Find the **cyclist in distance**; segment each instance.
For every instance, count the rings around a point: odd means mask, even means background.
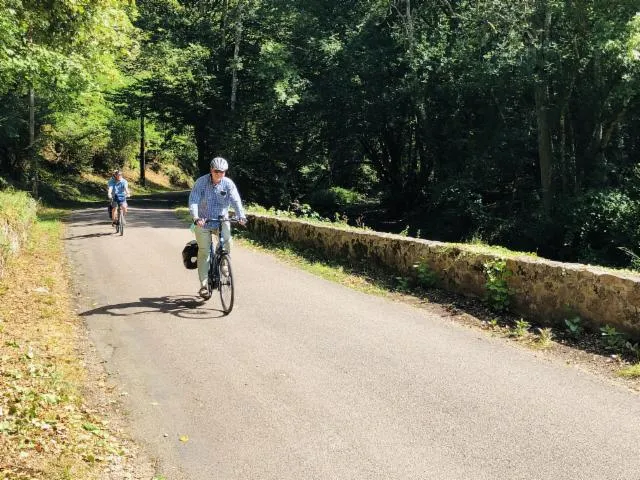
[[[217,220],[220,215],[228,219],[228,212],[230,205],[234,209],[236,217],[242,226],[247,222],[240,195],[234,182],[225,176],[228,169],[228,163],[223,157],[214,157],[210,163],[210,173],[197,179],[191,191],[188,202],[189,210],[195,225],[195,234],[198,245],[198,256],[197,260],[198,274],[200,284],[199,295],[206,299],[209,295],[207,287],[208,273],[210,259],[209,252],[212,239],[210,229],[218,226],[205,228],[205,219]],[[231,232],[229,222],[221,222],[220,228],[224,242],[224,249],[228,254],[231,244]]]
[[[131,196],[127,180],[123,179],[121,170],[116,170],[111,178],[108,182],[108,197],[111,202],[112,227],[117,222],[117,206],[119,203],[123,211],[126,216],[128,206],[126,198]]]

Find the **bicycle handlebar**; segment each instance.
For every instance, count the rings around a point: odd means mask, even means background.
[[[218,222],[228,221],[229,223],[236,224],[240,224],[239,220],[235,218],[229,218],[221,216],[217,218],[219,219],[204,218],[200,218],[193,221],[194,225],[195,224],[199,221],[197,220],[202,220],[206,226],[207,223]]]

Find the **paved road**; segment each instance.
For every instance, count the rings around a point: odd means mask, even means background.
[[[77,211],[67,229],[67,246],[76,274],[81,310],[100,355],[122,389],[126,391],[132,433],[160,462],[160,470],[168,480],[255,479],[294,480],[315,479],[436,479],[440,480],[521,479],[640,479],[640,396],[566,366],[535,357],[533,353],[509,345],[407,305],[353,291],[290,267],[267,255],[236,247],[232,254],[237,282],[236,307],[230,316],[221,315],[218,298],[204,304],[196,298],[196,274],[183,268],[180,257],[181,246],[192,238],[190,232],[169,210],[132,208],[125,237],[111,235],[103,208]],[[179,435],[188,435],[188,442],[179,442]]]

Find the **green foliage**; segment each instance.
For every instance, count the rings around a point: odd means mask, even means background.
[[[530,323],[521,318],[520,320],[516,321],[514,328],[511,330],[510,335],[519,338],[523,337],[527,335],[531,326]]]
[[[625,350],[635,357],[637,359],[635,360],[640,360],[640,343],[636,342],[637,343],[633,343],[629,341],[626,341],[624,346]]]
[[[618,4],[548,1],[521,3],[503,0],[444,3],[446,8],[426,8],[423,4],[353,1],[347,6],[313,0],[282,2],[202,2],[103,0],[64,0],[50,4],[4,0],[0,1],[0,169],[22,182],[29,177],[27,90],[35,87],[37,147],[44,158],[67,171],[135,162],[135,141],[127,123],[146,117],[151,164],[176,165],[193,177],[206,171],[210,156],[221,154],[231,160],[230,174],[247,200],[285,210],[298,198],[324,217],[345,213],[359,223],[393,231],[408,224],[424,238],[459,242],[478,235],[487,242],[554,258],[637,268],[637,261],[622,250],[633,251],[639,240],[640,171],[637,166],[640,132],[640,24],[637,5],[629,0]],[[549,185],[541,186],[543,166],[551,172]],[[540,150],[548,137],[549,148]]]
[[[495,260],[490,262],[486,262],[483,266],[486,279],[485,287],[487,292],[486,295],[486,300],[488,304],[493,310],[501,312],[508,309],[510,302],[510,294],[507,279],[511,276],[512,272],[508,269],[506,260]]]
[[[572,223],[566,238],[580,256],[580,260],[587,263],[598,263],[605,262],[610,265],[623,266],[633,266],[633,258],[629,258],[621,252],[621,248],[627,248],[640,244],[640,224],[637,220],[640,216],[640,201],[632,199],[629,195],[619,190],[608,189],[601,191],[592,191],[577,200],[572,209]]]
[[[30,227],[36,219],[37,204],[33,198],[25,192],[9,189],[4,190],[0,190],[0,277],[2,277],[6,261],[9,256],[18,251],[27,239],[27,233]]]
[[[629,268],[638,271],[640,271],[640,256],[630,249],[625,247],[617,247],[630,258],[630,263]]]
[[[123,79],[118,64],[135,50],[134,32],[129,16],[135,14],[135,7],[127,0],[108,0],[97,2],[86,0],[64,0],[45,5],[40,2],[22,2],[15,0],[4,0],[0,5],[0,27],[5,26],[0,43],[0,92],[0,170],[22,181],[32,156],[40,155],[58,165],[60,170],[79,171],[91,166],[92,156],[106,146],[109,136],[107,125],[112,114],[103,97],[104,90],[119,85]],[[38,151],[31,152],[27,148],[29,141],[27,91],[34,90],[35,104],[35,131]]]
[[[624,347],[627,342],[624,334],[617,331],[615,327],[608,325],[604,325],[606,326],[600,328],[601,336],[601,340],[604,347],[611,350],[615,351],[619,351]]]
[[[581,324],[582,320],[579,316],[572,317],[574,318],[564,320],[566,326],[568,331],[573,338],[577,339],[584,334],[584,329]]]
[[[413,265],[413,269],[414,268],[418,286],[425,288],[432,288],[437,284],[438,278],[436,274],[429,266],[426,262],[421,262]]]
[[[398,290],[402,292],[409,292],[411,289],[411,279],[407,277],[397,276],[395,278],[397,291]]]
[[[365,200],[363,195],[352,190],[340,187],[331,187],[331,188],[319,190],[313,192],[307,196],[307,202],[315,208],[324,211],[333,211],[342,209],[345,207],[361,203]]]
[[[616,373],[620,376],[625,378],[629,378],[633,379],[640,378],[640,363],[633,365],[621,369]]]
[[[542,348],[548,348],[551,344],[553,340],[554,336],[552,328],[538,328],[539,337],[538,338],[538,345]]]

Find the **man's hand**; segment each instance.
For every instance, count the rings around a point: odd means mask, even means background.
[[[198,218],[196,219],[194,219],[194,224],[198,226],[203,227],[205,223],[204,219]]]
[[[247,219],[246,218],[242,218],[238,220],[238,223],[242,226],[246,226],[247,222]]]

